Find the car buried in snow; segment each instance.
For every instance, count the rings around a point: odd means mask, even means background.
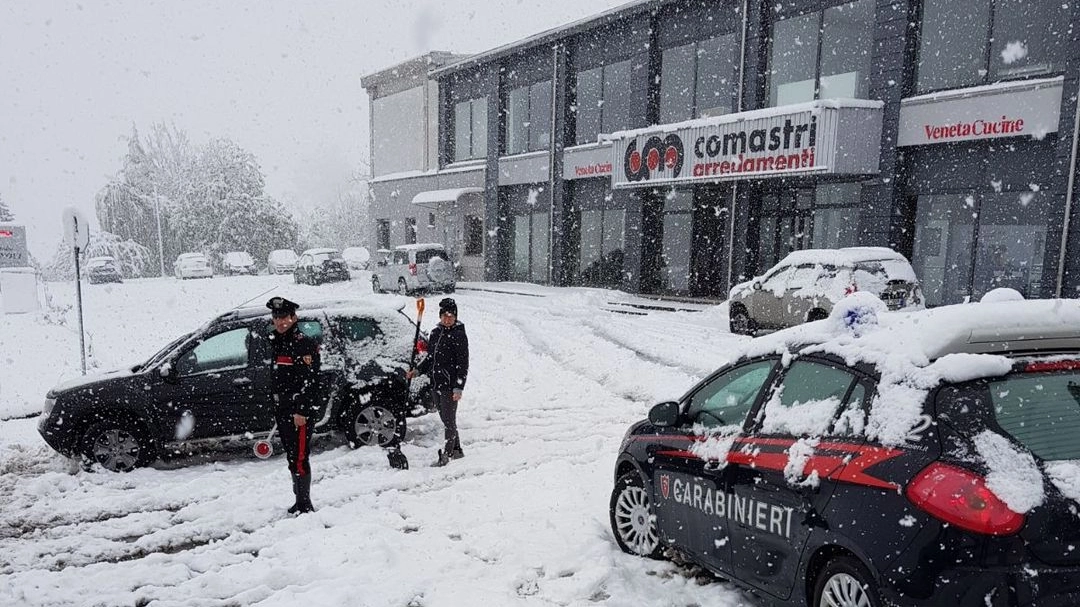
[[[767,604],[856,607],[909,606],[988,607],[1080,605],[1080,386],[1080,301],[1045,300],[957,305],[899,315],[885,314],[885,304],[866,293],[842,300],[829,318],[752,340],[734,360],[700,382],[677,401],[658,404],[626,433],[618,455],[609,514],[616,542],[625,552],[650,557],[677,556],[698,564],[758,595]]]
[[[99,464],[109,470],[122,471],[150,464],[163,454],[188,454],[198,447],[269,439],[274,423],[271,383],[271,349],[268,337],[273,330],[269,310],[261,306],[241,308],[221,314],[193,333],[181,336],[143,363],[121,370],[62,383],[48,392],[37,430],[51,447],[65,456],[79,458],[88,465]],[[407,414],[417,411],[417,403],[427,403],[425,382],[406,383],[405,376],[417,327],[401,310],[401,303],[339,302],[304,303],[298,311],[298,329],[319,341],[322,358],[318,395],[320,405],[315,434],[341,433],[350,445],[392,447],[404,437]],[[426,346],[423,335],[416,345],[422,352]]]

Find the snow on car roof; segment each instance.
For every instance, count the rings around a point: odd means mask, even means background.
[[[298,314],[302,316],[305,312],[315,310],[342,315],[347,314],[353,314],[361,316],[382,317],[395,315],[406,307],[411,299],[394,296],[388,297],[383,296],[375,299],[348,299],[304,300],[296,301],[299,305]],[[215,321],[228,317],[239,318],[249,318],[254,316],[269,315],[270,311],[264,304],[252,304],[226,312],[215,317]]]
[[[178,256],[178,260],[179,259],[206,258],[205,254],[196,252],[192,253],[183,253]]]
[[[444,245],[437,243],[418,243],[414,244],[400,245],[395,247],[395,250],[411,251],[414,250],[422,250],[434,248],[445,249]]]
[[[87,263],[101,262],[110,261],[116,261],[114,257],[110,256],[96,256],[98,257],[93,257],[87,260]]]
[[[333,248],[314,248],[303,251],[304,256],[308,254],[314,255],[330,253],[336,253],[340,250]]]
[[[839,302],[828,319],[801,325],[750,341],[738,356],[745,357],[779,353],[786,364],[801,354],[822,353],[837,356],[849,365],[872,364],[879,374],[878,393],[874,400],[865,431],[868,436],[887,445],[901,445],[920,431],[923,405],[928,392],[943,382],[960,382],[1003,375],[1011,371],[1015,356],[1080,352],[1080,300],[1035,300],[951,305],[917,312],[888,312],[880,299],[861,291]]]
[[[808,249],[795,251],[787,255],[778,265],[825,264],[839,266],[849,266],[860,262],[886,260],[908,261],[904,256],[886,247],[848,247],[837,249]]]

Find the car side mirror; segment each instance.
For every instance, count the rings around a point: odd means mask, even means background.
[[[654,425],[660,427],[670,427],[678,424],[681,416],[680,411],[680,406],[678,402],[670,401],[657,404],[650,411],[648,417],[649,421]]]
[[[171,362],[167,362],[158,367],[158,372],[161,378],[167,382],[172,383],[178,383],[178,372]]]
[[[758,281],[755,281],[752,286],[753,290],[758,291],[762,290],[762,283]]]

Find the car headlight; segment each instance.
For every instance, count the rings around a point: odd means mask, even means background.
[[[42,417],[49,417],[54,409],[56,402],[56,398],[46,398],[42,410]]]

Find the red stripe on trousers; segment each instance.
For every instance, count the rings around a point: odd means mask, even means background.
[[[306,424],[303,426],[299,426],[299,450],[297,462],[297,474],[303,476],[303,464],[306,447]]]

